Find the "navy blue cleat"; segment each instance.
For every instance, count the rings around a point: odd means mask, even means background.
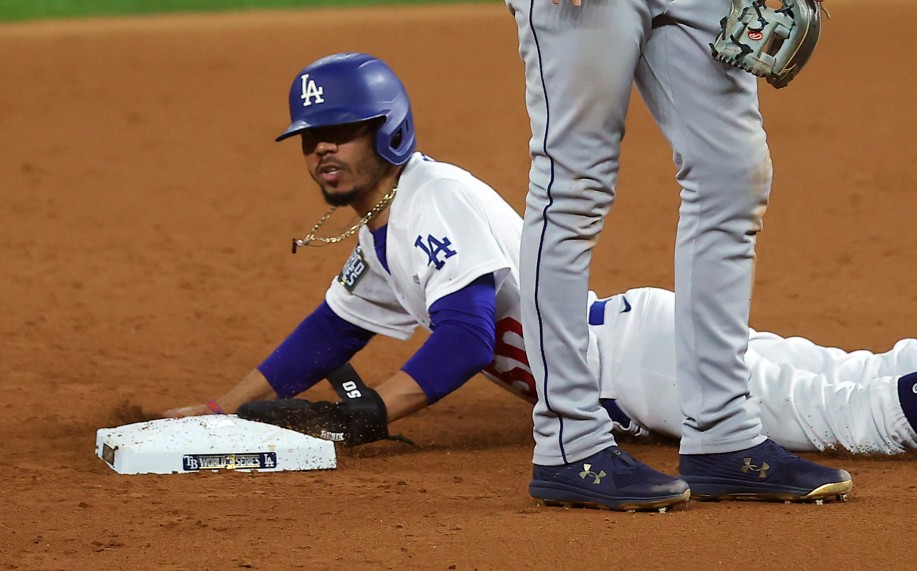
[[[851,474],[843,470],[822,466],[790,453],[769,439],[756,446],[742,451],[718,454],[680,455],[680,477],[689,484],[693,498],[704,501],[733,500],[745,500],[824,503],[831,500],[846,501],[852,486]]]
[[[620,511],[657,510],[664,513],[669,507],[688,502],[691,493],[687,484],[683,481],[652,469],[615,446],[611,446],[583,460],[559,466],[534,465],[532,480],[529,487],[529,494],[548,506],[585,507]]]

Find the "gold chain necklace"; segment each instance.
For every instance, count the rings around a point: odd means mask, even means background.
[[[317,231],[323,226],[336,210],[338,206],[332,206],[328,211],[312,228],[305,238],[301,239],[293,239],[292,244],[292,253],[296,254],[297,248],[311,245],[315,241],[325,244],[333,244],[344,240],[354,235],[357,231],[391,203],[397,192],[398,188],[396,183],[389,192],[384,195],[376,205],[347,230],[337,236],[328,238],[322,237],[316,237]]]

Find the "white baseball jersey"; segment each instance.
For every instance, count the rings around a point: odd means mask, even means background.
[[[518,262],[522,221],[516,212],[490,187],[466,171],[415,152],[398,181],[398,191],[390,207],[386,238],[386,257],[391,274],[386,272],[377,256],[372,233],[365,227],[360,230],[359,243],[341,273],[332,283],[326,294],[327,303],[339,316],[365,329],[399,339],[407,339],[418,324],[430,329],[429,309],[439,299],[463,288],[482,275],[492,273],[495,277],[497,333],[496,358],[485,374],[500,385],[530,400],[535,400],[534,384],[525,358],[521,334],[519,302]]]
[[[900,340],[889,352],[878,354],[862,350],[849,353],[837,348],[821,347],[801,337],[784,338],[772,333],[751,330],[746,360],[751,373],[749,388],[752,400],[759,409],[764,433],[781,445],[793,450],[808,451],[842,448],[855,453],[879,453],[892,454],[917,449],[917,434],[904,415],[899,398],[898,378],[917,370],[917,339]],[[678,438],[681,434],[682,417],[675,379],[674,293],[654,288],[639,288],[599,301],[592,295],[589,314],[590,334],[597,344],[601,398],[615,398],[622,411],[641,426],[655,432]]]
[[[538,399],[522,336],[518,263],[522,221],[516,212],[490,187],[463,170],[415,152],[402,173],[389,215],[385,253],[391,273],[385,271],[377,257],[372,233],[364,227],[359,234],[359,244],[325,294],[327,303],[340,317],[369,331],[406,340],[418,325],[430,328],[429,308],[441,297],[459,290],[487,272],[495,275],[497,334],[494,359],[484,374],[496,383],[533,403]],[[896,377],[917,370],[917,340],[904,340],[886,355],[821,348],[802,338],[784,339],[773,334],[752,332],[747,359],[752,375],[750,389],[756,403],[760,404],[764,432],[780,444],[800,451],[842,447],[855,452],[894,452],[917,448],[917,436],[906,420],[896,393]],[[589,323],[588,367],[592,376],[600,380],[601,398],[614,398],[621,409],[640,426],[671,436],[679,436],[682,419],[675,383],[674,294],[665,290],[641,287],[603,300],[590,293],[588,305],[579,317]]]

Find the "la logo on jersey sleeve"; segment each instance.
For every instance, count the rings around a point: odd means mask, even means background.
[[[369,267],[362,252],[361,246],[358,245],[346,262],[342,270],[337,278],[339,282],[348,292],[352,293],[360,279],[365,275],[366,271]]]
[[[420,235],[417,236],[414,245],[425,253],[428,258],[428,266],[433,264],[437,270],[441,269],[445,264],[445,260],[457,254],[457,251],[451,248],[452,244],[450,239],[445,236],[439,240],[429,233],[425,239]]]

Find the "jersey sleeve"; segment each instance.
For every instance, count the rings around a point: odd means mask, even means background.
[[[412,204],[414,214],[408,228],[412,248],[408,254],[411,273],[418,278],[424,290],[427,310],[440,299],[463,288],[481,276],[492,273],[498,287],[513,265],[500,247],[498,240],[490,226],[491,220],[482,201],[475,199],[473,190],[460,181],[449,179],[438,179],[417,193]]]
[[[437,301],[431,309],[432,333],[425,343],[402,368],[422,389],[431,405],[455,390],[488,365],[493,360],[496,333],[495,316],[496,296],[492,274],[488,274],[479,278],[464,288]]]
[[[366,330],[401,340],[409,339],[417,325],[416,320],[404,310],[381,273],[385,269],[372,267],[363,253],[362,248],[358,245],[345,264],[341,272],[333,280],[326,293],[325,300],[333,311],[343,319]]]
[[[306,390],[346,362],[367,344],[374,334],[337,316],[326,303],[321,303],[257,368],[272,387],[279,398],[288,398]]]

